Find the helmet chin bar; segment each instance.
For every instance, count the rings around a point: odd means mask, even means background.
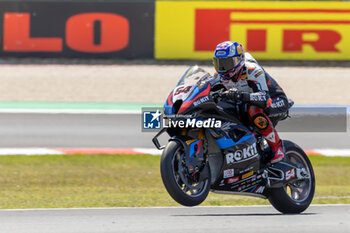
[[[234,70],[228,71],[228,75],[231,79],[233,82],[237,82],[239,79],[242,73],[243,69],[241,68],[240,70],[232,71]]]

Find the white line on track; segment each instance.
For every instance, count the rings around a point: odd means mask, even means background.
[[[315,149],[314,151],[324,156],[331,157],[339,156],[346,157],[350,157],[350,149]]]
[[[43,148],[0,148],[0,156],[17,155],[22,155],[26,156],[35,155],[56,155],[65,154],[61,152],[60,151],[51,149]]]
[[[146,154],[157,155],[163,154],[162,153],[163,150],[161,150],[150,148],[135,148],[132,150],[136,150],[134,151],[142,153]]]

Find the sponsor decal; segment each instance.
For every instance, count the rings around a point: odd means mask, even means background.
[[[262,116],[259,116],[255,118],[253,123],[260,129],[264,129],[268,126],[268,122],[266,118]]]
[[[250,159],[255,157],[259,155],[258,154],[256,147],[256,143],[253,143],[253,144],[247,147],[242,150],[237,150],[233,153],[230,153],[226,154],[226,160],[227,164],[237,163],[239,162],[243,162]]]
[[[154,3],[134,3],[132,8],[130,3],[113,2],[97,2],[93,4],[87,4],[83,2],[55,2],[0,2],[0,22],[3,26],[1,29],[2,48],[0,50],[0,56],[17,56],[21,57],[25,56],[54,57],[80,57],[149,58],[153,58],[154,24]]]
[[[266,101],[266,96],[264,95],[259,95],[261,94],[255,95],[257,94],[251,94],[250,97],[250,101],[258,101],[256,102],[262,101]]]
[[[265,186],[258,186],[254,192],[257,193],[263,193],[265,188]]]
[[[196,106],[205,102],[209,101],[209,97],[207,96],[205,96],[193,102],[194,106]]]
[[[276,133],[272,132],[267,136],[265,138],[269,141],[275,143],[276,142],[275,138],[275,134]]]
[[[256,78],[262,74],[264,72],[261,71],[255,75],[255,79]]]
[[[255,70],[255,66],[251,67],[249,67],[248,70],[248,74],[253,74],[251,73]]]
[[[252,167],[249,167],[245,169],[240,171],[239,174],[241,174],[245,173],[254,169],[254,166],[250,166]]]
[[[234,176],[234,169],[226,169],[228,170],[224,170],[224,173],[223,178],[226,179],[224,178],[229,178]]]
[[[258,2],[248,1],[238,6],[235,2],[227,1],[212,2],[194,1],[182,1],[178,2],[168,1],[157,1],[155,58],[162,59],[210,59],[217,44],[221,42],[231,40],[241,42],[247,51],[251,53],[255,58],[260,59],[333,60],[345,60],[350,59],[350,11],[350,2],[275,2],[272,7],[271,2]]]
[[[244,80],[248,78],[248,75],[246,73],[241,75],[241,80]]]
[[[276,155],[283,156],[283,153],[282,148],[278,148],[277,153],[278,154]]]
[[[239,177],[238,176],[236,177],[230,178],[227,180],[227,184],[235,183],[235,182],[239,181]]]
[[[253,175],[255,173],[252,171],[249,172],[242,175],[242,179],[245,179]]]
[[[285,177],[286,177],[285,180],[288,181],[296,176],[295,169],[296,168],[293,168],[291,169],[287,171],[286,170]]]
[[[252,182],[256,180],[257,179],[256,176],[253,176],[251,180]]]
[[[219,186],[224,186],[225,185],[224,180],[221,180],[219,184]]]
[[[285,102],[281,99],[277,101],[276,102],[271,104],[271,108],[277,108],[284,107],[285,106]]]

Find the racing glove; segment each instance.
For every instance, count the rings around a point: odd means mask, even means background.
[[[240,91],[236,88],[232,88],[230,89],[226,92],[224,93],[225,97],[227,97],[229,99],[237,101],[249,101],[250,97],[249,98],[249,93],[245,92],[242,92]]]
[[[225,95],[228,99],[239,101],[248,102],[259,107],[263,108],[263,109],[271,105],[271,100],[268,94],[263,92],[261,92],[251,93],[238,91],[238,89],[236,88],[232,88],[228,90]]]

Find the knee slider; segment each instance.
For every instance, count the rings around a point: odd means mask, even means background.
[[[263,114],[256,114],[252,119],[253,124],[259,129],[262,130],[267,129],[269,126],[269,121],[265,115]]]

